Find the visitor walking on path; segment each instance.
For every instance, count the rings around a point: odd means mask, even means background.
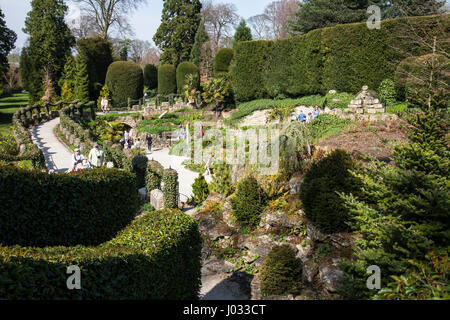
[[[149,153],[151,153],[152,144],[153,140],[151,134],[148,134],[146,140],[147,140],[147,144]]]
[[[89,161],[92,166],[96,168],[99,168],[103,166],[105,161],[105,155],[103,150],[99,147],[98,143],[94,143],[94,147],[92,149],[89,154]]]
[[[141,147],[141,143],[140,138],[138,138],[134,145],[134,148],[139,151]]]
[[[110,109],[109,108],[109,103],[107,98],[106,97],[102,97],[101,103],[101,107],[104,114],[108,113]]]
[[[129,136],[129,132],[126,130],[125,129],[124,136],[124,140],[125,144],[128,144]]]

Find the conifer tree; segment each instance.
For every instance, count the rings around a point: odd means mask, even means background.
[[[80,100],[81,102],[85,103],[89,101],[89,79],[87,65],[86,60],[83,55],[78,55],[76,59],[76,69],[77,67],[76,73],[75,88],[74,92],[76,99]]]
[[[209,41],[210,39],[208,34],[205,28],[204,20],[202,19],[199,26],[195,37],[195,41],[190,55],[190,61],[194,64],[200,67],[200,63],[202,58],[202,47],[204,43]]]
[[[247,26],[245,20],[242,19],[236,30],[235,34],[233,38],[233,48],[235,48],[237,43],[244,41],[251,41],[252,39],[251,29]]]
[[[59,86],[62,88],[65,84],[67,82],[68,87],[73,91],[75,87],[76,71],[77,71],[76,67],[75,58],[71,55],[70,54],[67,58],[63,73],[59,82]]]

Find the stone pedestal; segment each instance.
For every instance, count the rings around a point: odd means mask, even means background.
[[[164,208],[164,195],[162,191],[158,189],[157,189],[150,191],[150,201],[151,205],[156,209],[154,210],[159,210]]]

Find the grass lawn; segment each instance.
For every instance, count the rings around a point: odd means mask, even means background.
[[[28,103],[28,93],[22,94],[24,93],[14,94],[14,95],[10,97],[0,98],[0,133],[4,133],[8,132],[11,125],[12,116],[15,111],[21,107],[25,107]]]

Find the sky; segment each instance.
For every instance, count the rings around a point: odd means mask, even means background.
[[[132,38],[147,40],[154,44],[152,39],[160,24],[161,20],[161,15],[163,7],[163,0],[147,0],[147,5],[143,5],[131,15],[129,20],[134,30],[135,34]],[[31,10],[30,0],[0,0],[0,7],[4,13],[7,27],[11,29],[17,33],[18,38],[16,42],[16,47],[22,48],[28,36],[21,31],[25,26],[24,22],[28,12]],[[238,10],[238,14],[245,19],[263,12],[265,7],[274,0],[215,0],[214,3],[231,3],[235,4]],[[72,8],[70,1],[65,2]]]

